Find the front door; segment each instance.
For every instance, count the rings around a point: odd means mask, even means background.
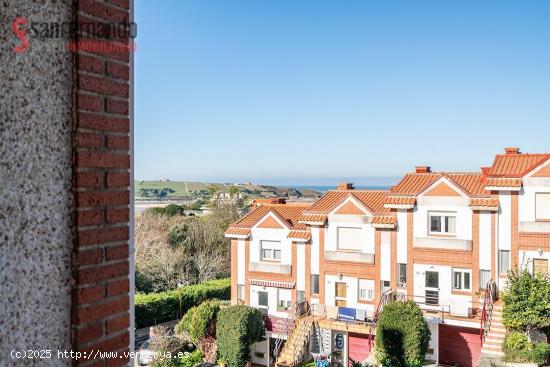
[[[347,286],[346,283],[339,282],[335,282],[335,305],[339,307],[346,307]]]
[[[425,276],[425,300],[426,304],[431,305],[439,305],[439,273],[434,271],[426,271]]]

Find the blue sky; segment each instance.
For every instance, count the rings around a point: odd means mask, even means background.
[[[411,170],[416,165],[430,165],[437,170],[476,170],[491,163],[493,155],[507,146],[520,146],[525,152],[550,152],[550,1],[289,1],[135,0],[138,30],[135,77],[135,176],[139,179],[170,179],[225,182],[247,180],[259,183],[290,184],[323,184],[352,179],[359,184],[382,183]],[[391,177],[374,181],[371,177]]]

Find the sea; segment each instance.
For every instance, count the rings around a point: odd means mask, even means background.
[[[333,190],[337,188],[337,186],[324,185],[310,186],[306,186],[294,185],[286,186],[286,185],[283,187],[289,187],[294,188],[300,190],[313,190],[321,192],[326,192],[330,190]],[[360,190],[387,190],[391,187],[389,186],[355,186],[355,189]]]

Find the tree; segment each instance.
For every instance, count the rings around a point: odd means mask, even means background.
[[[505,326],[509,328],[526,332],[529,337],[534,329],[542,329],[550,326],[550,281],[539,274],[535,275],[529,273],[526,268],[509,272],[506,291],[503,294],[504,307],[503,312],[503,322]]]
[[[379,363],[385,366],[395,366],[404,367],[421,365],[429,346],[430,336],[430,331],[421,311],[417,304],[412,301],[405,302],[396,302],[385,305],[378,320],[375,340],[376,350],[376,357]]]
[[[229,193],[231,198],[234,198],[240,191],[239,187],[235,186],[230,186],[228,190]]]
[[[216,332],[217,338],[218,357],[226,362],[229,367],[245,367],[249,358],[250,352],[250,346],[254,343],[263,340],[265,334],[264,329],[263,318],[261,312],[257,309],[246,306],[232,306],[221,309],[218,315],[217,328]]]
[[[175,328],[177,334],[187,333],[191,340],[203,354],[207,362],[216,363],[216,344],[215,340],[216,330],[216,321],[217,315],[220,309],[220,301],[212,300],[203,303],[190,309],[189,310]]]

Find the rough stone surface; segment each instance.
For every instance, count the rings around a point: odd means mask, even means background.
[[[1,0],[0,5],[0,127],[0,316],[2,329],[0,333],[0,366],[57,366],[70,365],[71,361],[55,359],[57,350],[70,350],[71,264],[72,235],[71,214],[72,200],[71,193],[72,57],[66,50],[66,40],[30,40],[30,47],[25,53],[13,53],[13,46],[19,42],[10,28],[12,20],[21,16],[37,22],[71,22],[72,2],[68,0],[63,1]],[[54,359],[10,359],[10,350],[52,349]]]

